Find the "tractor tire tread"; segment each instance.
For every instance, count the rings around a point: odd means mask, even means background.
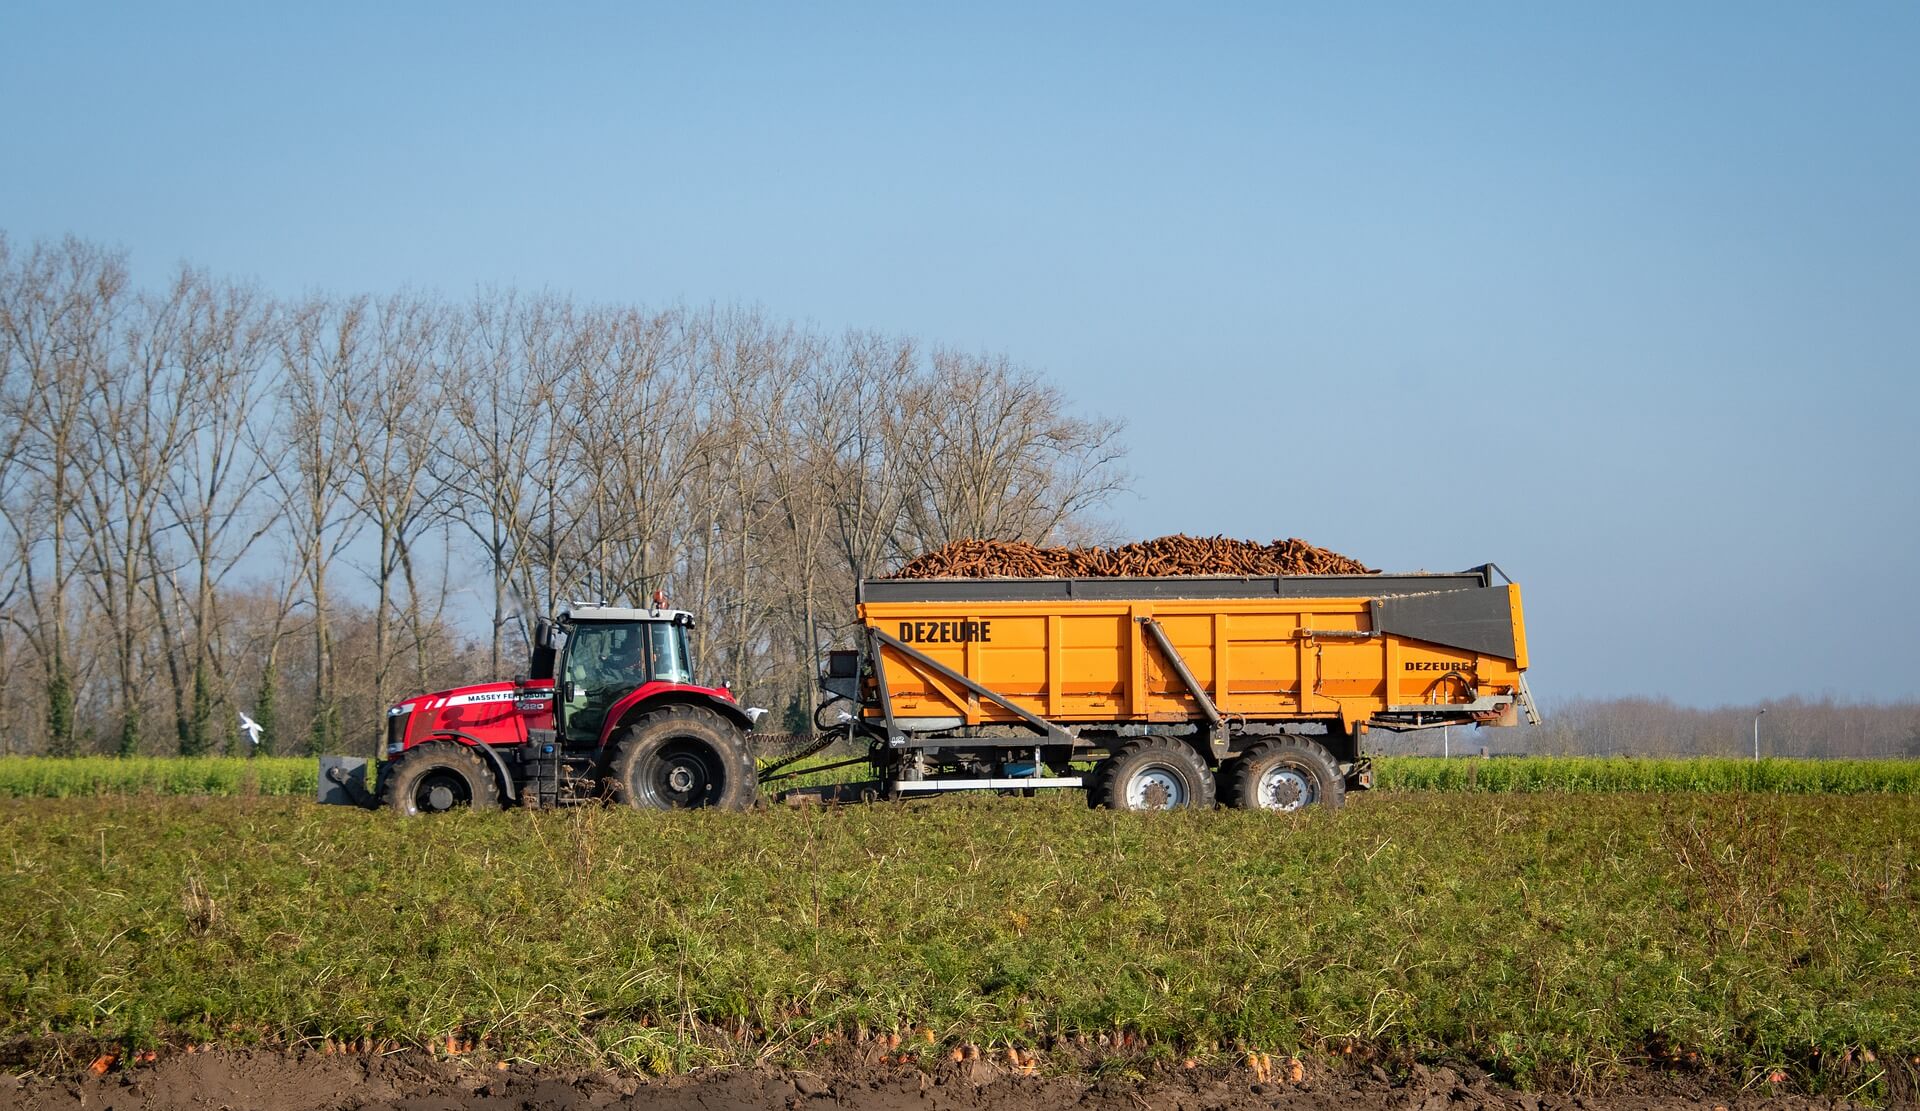
[[[750,810],[759,800],[757,772],[746,737],[733,723],[708,710],[686,705],[670,705],[647,713],[620,729],[615,736],[608,774],[609,793],[615,801],[637,808],[649,808],[643,793],[635,788],[632,777],[641,758],[674,739],[689,738],[703,743],[719,757],[723,779],[718,796],[710,805],[716,809],[736,811]]]
[[[501,787],[490,761],[463,743],[451,741],[431,741],[411,748],[393,762],[396,766],[380,778],[376,804],[403,816],[417,816],[420,812],[412,804],[415,782],[432,769],[445,767],[457,771],[468,781],[471,798],[471,809],[477,811],[498,810],[501,805]]]

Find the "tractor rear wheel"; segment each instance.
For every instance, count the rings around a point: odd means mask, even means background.
[[[1159,738],[1130,740],[1097,767],[1088,788],[1089,806],[1141,811],[1212,807],[1215,802],[1215,780],[1212,771],[1191,746],[1181,741]]]
[[[500,804],[500,787],[488,759],[464,744],[440,741],[417,746],[399,758],[382,781],[387,807],[396,813],[408,816],[446,812],[459,809],[496,810]]]
[[[616,798],[638,809],[671,809],[709,807],[730,810],[747,810],[757,802],[757,776],[746,740],[739,728],[710,712],[687,706],[671,706],[643,717],[620,733],[611,769],[611,788]]]
[[[1344,801],[1345,783],[1333,758],[1324,746],[1307,739],[1262,741],[1229,765],[1224,794],[1229,805],[1240,808],[1294,811],[1317,805],[1329,809],[1338,809]]]

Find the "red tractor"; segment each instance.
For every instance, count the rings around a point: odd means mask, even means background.
[[[518,805],[536,809],[609,798],[643,809],[706,807],[748,809],[757,799],[757,780],[748,735],[762,711],[741,709],[728,688],[696,685],[688,639],[693,617],[685,611],[577,605],[538,627],[530,677],[412,696],[388,709],[385,759],[377,765],[376,786],[370,795],[359,785],[353,760],[325,759],[322,796],[333,790],[341,801],[384,806],[407,815]]]

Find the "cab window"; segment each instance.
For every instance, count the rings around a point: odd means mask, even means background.
[[[658,622],[650,624],[649,672],[656,681],[680,683],[691,683],[691,661],[688,654],[684,627],[675,623]]]

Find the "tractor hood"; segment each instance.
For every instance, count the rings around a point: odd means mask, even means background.
[[[436,692],[414,695],[391,706],[388,711],[389,717],[406,716],[421,712],[442,710],[450,707],[513,702],[515,698],[516,684],[510,681],[497,681],[488,683],[458,687]],[[526,692],[524,700],[546,703],[551,697],[554,684],[552,679],[527,680],[520,688]]]
[[[524,743],[531,729],[553,729],[553,681],[535,680],[518,685],[509,681],[473,685],[413,696],[389,708],[385,749],[390,758],[417,744],[437,739],[489,745]]]

